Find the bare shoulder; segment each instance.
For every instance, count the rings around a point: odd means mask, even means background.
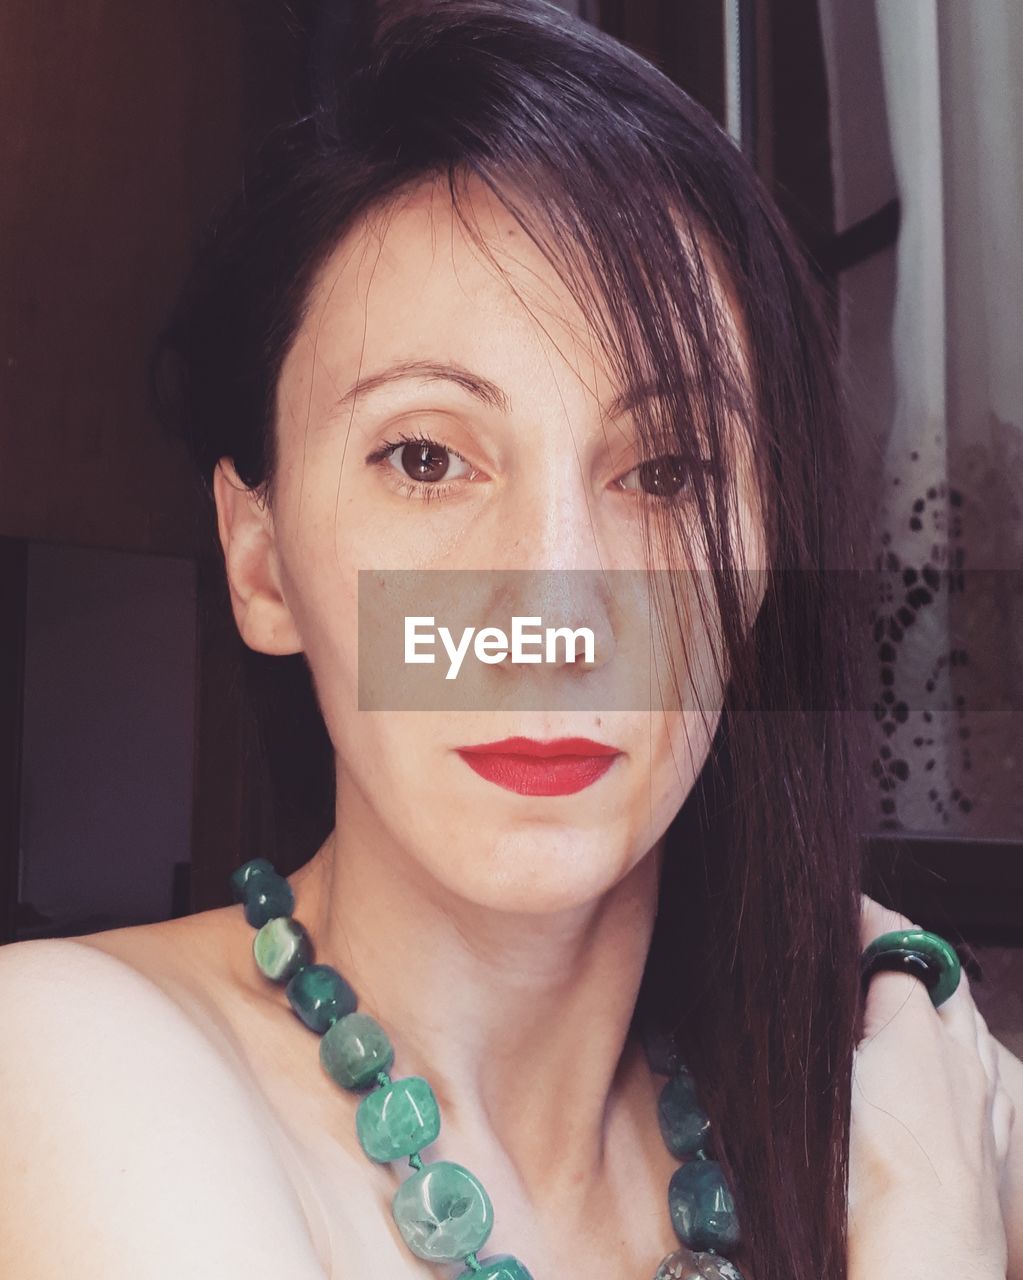
[[[0,1122],[6,1158],[0,1164],[0,1274],[45,1280],[72,1273],[87,1280],[174,1276],[238,1278],[287,1274],[299,1280],[322,1280],[323,1275],[290,1184],[277,1165],[254,1095],[246,1092],[215,1042],[159,984],[109,950],[71,939],[25,941],[0,947]]]

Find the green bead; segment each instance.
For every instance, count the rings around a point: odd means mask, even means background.
[[[354,1012],[342,1017],[327,1030],[321,1039],[319,1051],[321,1064],[334,1081],[348,1090],[356,1090],[374,1085],[378,1073],[389,1069],[394,1060],[394,1049],[387,1035],[377,1021],[365,1013]]]
[[[677,1235],[686,1248],[727,1253],[739,1245],[740,1235],[733,1197],[726,1183],[719,1162],[708,1159],[693,1159],[679,1167],[672,1176],[668,1188],[669,1211]]]
[[[291,915],[295,906],[293,890],[287,880],[275,872],[263,872],[249,879],[245,887],[244,911],[246,919],[250,925],[259,928],[272,918]]]
[[[642,1034],[642,1042],[648,1065],[653,1073],[668,1076],[685,1069],[681,1059],[675,1037],[670,1033],[662,1029],[649,1028]]]
[[[743,1280],[742,1275],[733,1263],[713,1253],[707,1252],[692,1252],[686,1248],[665,1257],[655,1275],[653,1280]]]
[[[247,888],[250,882],[255,876],[265,874],[276,874],[274,867],[269,861],[263,858],[255,858],[248,861],[234,871],[229,878],[229,882],[233,897],[239,902],[244,901],[247,895]]]
[[[510,1255],[496,1255],[490,1258],[482,1260],[478,1269],[463,1271],[456,1280],[533,1280],[531,1274],[519,1260]]]
[[[393,1081],[367,1095],[358,1106],[356,1114],[357,1135],[366,1154],[375,1161],[385,1162],[416,1153],[436,1139],[440,1130],[440,1111],[430,1084],[423,1077],[411,1076]]]
[[[663,1086],[658,1103],[658,1120],[662,1136],[669,1151],[678,1159],[688,1158],[708,1149],[710,1142],[710,1121],[698,1103],[694,1078],[684,1067]]]
[[[463,1166],[448,1161],[439,1161],[427,1165],[407,1178],[398,1188],[392,1202],[392,1213],[401,1235],[413,1253],[428,1261],[456,1261],[480,1248],[489,1236],[493,1225],[493,1209],[490,1199],[479,1180]]]
[[[269,980],[280,983],[286,982],[301,968],[312,962],[313,954],[312,942],[305,928],[291,916],[278,916],[270,919],[258,929],[253,940],[253,953],[258,968]]]
[[[310,1029],[322,1034],[341,1018],[355,1011],[358,1003],[356,993],[342,976],[331,966],[323,964],[310,964],[296,972],[285,987],[285,993],[294,1011]]]

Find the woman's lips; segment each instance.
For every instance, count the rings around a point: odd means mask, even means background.
[[[570,794],[582,790],[604,775],[621,752],[616,748],[587,739],[557,739],[546,742],[521,738],[510,738],[496,742],[458,749],[459,756],[480,776],[497,785],[520,794],[549,796]]]

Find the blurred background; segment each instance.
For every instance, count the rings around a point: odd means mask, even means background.
[[[241,646],[230,614],[214,523],[179,448],[160,433],[147,396],[146,365],[202,222],[239,184],[245,159],[269,129],[306,109],[337,39],[328,0],[90,0],[9,0],[0,10],[0,264],[0,940],[85,933],[225,905],[229,870],[260,853],[289,871],[308,859],[334,820],[329,750],[299,659],[262,660]],[[1023,8],[1017,0],[564,0],[561,6],[633,45],[703,103],[747,153],[800,236],[824,285],[838,326],[849,399],[875,466],[870,502],[882,510],[875,564],[889,576],[870,639],[877,652],[873,758],[863,784],[862,836],[870,866],[869,892],[960,943],[990,1029],[1023,1054],[1023,360],[1017,350],[1023,318]],[[272,729],[260,737],[251,700],[270,703]]]

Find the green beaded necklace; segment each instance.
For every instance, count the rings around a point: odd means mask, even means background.
[[[313,962],[313,945],[307,930],[293,917],[294,895],[290,885],[265,858],[246,861],[229,879],[234,898],[243,904],[246,921],[257,929],[252,948],[259,971],[270,981],[283,985],[292,1009],[308,1028],[320,1035],[320,1063],[333,1080],[347,1090],[365,1093],[356,1112],[357,1136],[368,1158],[381,1163],[406,1158],[414,1172],[398,1186],[391,1205],[395,1223],[409,1249],[420,1258],[434,1263],[465,1263],[457,1280],[533,1280],[525,1266],[511,1255],[477,1256],[492,1231],[493,1206],[482,1184],[467,1168],[450,1161],[424,1162],[420,1152],[438,1138],[441,1120],[437,1101],[428,1081],[419,1076],[391,1079],[394,1049],[381,1024],[357,1009],[357,993],[334,967]],[[744,1280],[736,1266],[722,1255],[739,1247],[740,1235],[734,1203],[718,1162],[708,1155],[710,1122],[698,1105],[692,1074],[674,1058],[668,1042],[646,1044],[652,1070],[669,1077],[658,1100],[659,1128],[671,1154],[684,1161],[671,1177],[668,1193],[669,1213],[682,1247],[662,1260],[653,1280]]]

